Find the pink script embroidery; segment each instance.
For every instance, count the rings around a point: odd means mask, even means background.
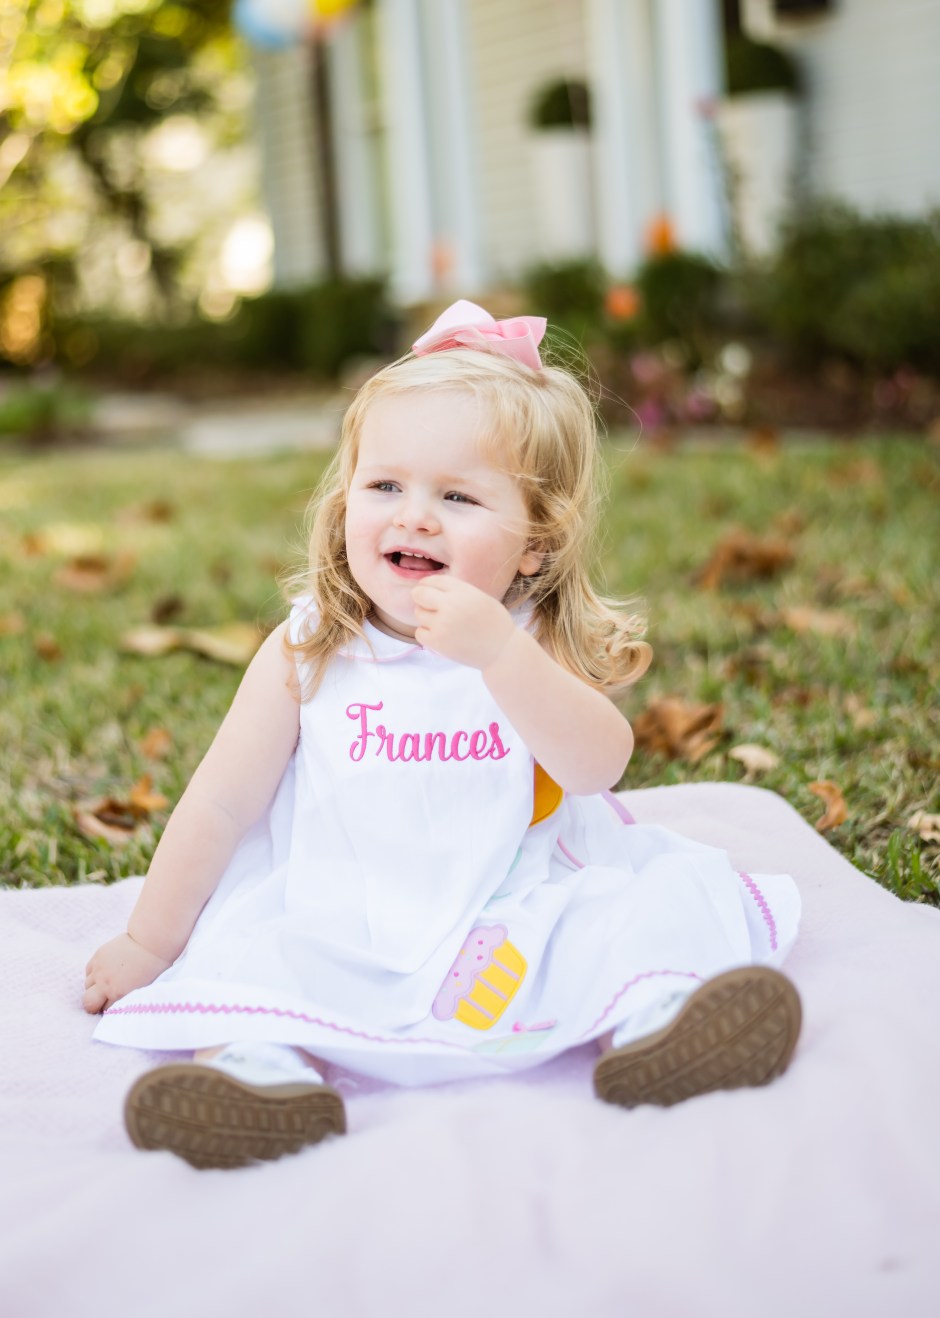
[[[435,758],[443,762],[488,759],[499,760],[508,755],[511,749],[502,743],[498,722],[491,722],[487,729],[478,729],[471,732],[459,730],[449,735],[442,731],[394,733],[380,723],[370,726],[369,711],[379,713],[383,708],[383,701],[375,704],[357,702],[349,705],[346,712],[348,718],[359,721],[360,729],[359,734],[349,747],[349,756],[356,763],[364,758],[373,740],[372,754],[377,757],[384,754],[390,762],[429,761]]]

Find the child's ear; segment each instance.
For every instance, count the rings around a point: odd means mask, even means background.
[[[518,573],[523,576],[528,577],[535,575],[540,569],[544,561],[545,552],[537,542],[532,542],[527,548],[523,556],[518,569]]]

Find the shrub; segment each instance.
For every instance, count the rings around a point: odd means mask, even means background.
[[[751,282],[753,303],[769,330],[798,357],[810,363],[825,354],[847,358],[879,371],[891,371],[904,364],[936,370],[940,355],[940,212],[925,221],[883,216],[864,217],[845,205],[827,204],[791,220],[784,228],[780,248],[769,268]]]
[[[91,408],[90,400],[84,393],[58,379],[51,378],[37,382],[18,382],[0,396],[0,438],[8,436],[23,437],[35,443],[51,441],[70,431],[80,429],[89,419]]]
[[[739,33],[728,38],[725,47],[725,74],[727,95],[734,96],[766,91],[782,91],[794,93],[799,91],[800,80],[797,66],[788,53],[778,47],[754,41],[743,34]]]
[[[334,379],[349,359],[390,351],[391,321],[383,279],[336,279],[300,290],[275,290],[243,302],[231,321],[220,323],[195,318],[177,325],[150,325],[105,318],[59,319],[54,327],[58,358],[69,364],[69,345],[78,338],[86,345],[80,364],[107,371],[115,376],[136,379],[188,371],[194,367],[307,373],[318,379]]]
[[[722,270],[705,257],[694,253],[677,251],[649,258],[638,271],[636,282],[641,302],[641,333],[646,342],[657,343],[672,339],[682,344],[695,366],[706,356],[706,344],[710,332],[717,323],[723,280]]]
[[[537,130],[560,128],[589,128],[591,121],[590,95],[586,83],[576,80],[560,79],[546,85],[537,92],[531,104],[529,118],[530,126]]]
[[[553,265],[544,264],[531,269],[525,279],[525,291],[533,313],[546,316],[549,322],[549,327],[571,336],[583,344],[601,336],[607,280],[600,266],[593,261],[577,261]]]

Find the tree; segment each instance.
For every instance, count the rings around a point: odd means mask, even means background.
[[[225,89],[243,57],[229,27],[230,0],[24,0],[0,16],[0,147],[0,356],[25,365],[40,361],[50,353],[50,327],[55,317],[121,294],[121,272],[114,256],[127,251],[146,278],[138,289],[139,310],[165,319],[181,312],[185,299],[179,281],[187,251],[179,236],[162,232],[147,179],[143,144],[152,132],[171,118],[214,122],[217,137],[241,131],[240,117],[226,105]],[[88,270],[99,270],[96,288]]]

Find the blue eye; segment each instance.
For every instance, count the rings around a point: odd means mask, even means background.
[[[450,491],[444,496],[445,500],[462,503],[475,504],[475,500],[457,491]]]
[[[388,481],[374,481],[369,487],[380,492],[392,492],[397,488],[394,482]]]

